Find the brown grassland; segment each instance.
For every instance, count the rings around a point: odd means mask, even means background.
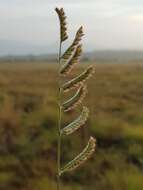
[[[86,126],[83,127],[80,132],[62,140],[62,156],[62,164],[70,160],[82,150],[91,134],[97,138],[97,147],[96,152],[90,161],[76,172],[63,176],[63,190],[142,190],[143,186],[143,63],[139,63],[113,64],[103,64],[97,63],[95,75],[88,83],[89,92],[84,102],[90,109],[91,114]],[[57,127],[58,113],[57,101],[58,91],[58,81],[57,68],[56,64],[34,61],[21,62],[22,63],[8,63],[10,62],[0,63],[0,190],[55,190],[56,170]],[[66,124],[78,115],[78,111],[65,115],[62,124]],[[71,77],[82,70],[89,63],[84,63],[82,66],[75,69]]]

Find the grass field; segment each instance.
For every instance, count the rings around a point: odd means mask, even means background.
[[[142,190],[143,186],[143,63],[109,64],[104,64],[96,63],[96,71],[94,77],[88,83],[89,94],[84,103],[90,107],[91,114],[86,126],[75,134],[62,140],[62,163],[64,164],[70,160],[82,150],[91,134],[97,138],[97,149],[95,154],[89,162],[77,171],[63,176],[62,180],[63,186],[62,190]],[[55,190],[56,170],[57,125],[58,113],[57,99],[58,93],[58,77],[56,64],[47,64],[43,62],[26,62],[21,63],[8,63],[0,64],[0,190]],[[68,115],[64,115],[63,126],[78,115],[80,109]],[[80,72],[88,64],[86,63],[74,71],[73,75]]]

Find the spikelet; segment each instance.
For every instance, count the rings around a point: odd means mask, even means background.
[[[87,107],[83,107],[82,113],[80,115],[76,120],[71,123],[61,130],[61,134],[64,135],[68,135],[74,133],[74,132],[85,124],[88,118],[89,114],[89,109]]]
[[[66,172],[69,172],[74,170],[78,168],[83,164],[91,157],[95,150],[96,142],[96,140],[92,137],[91,136],[87,145],[84,149],[76,158],[71,161],[61,169],[60,174],[61,175]]]
[[[65,13],[63,8],[59,9],[60,8],[56,8],[55,11],[57,12],[60,22],[60,31],[61,35],[60,39],[61,37],[61,42],[62,42],[68,39],[67,30],[67,26]]]
[[[62,107],[65,113],[66,112],[72,110],[80,104],[81,104],[81,103],[86,95],[87,91],[87,90],[86,86],[81,86],[77,91],[74,96],[65,102],[63,103]]]
[[[68,60],[70,58],[74,51],[77,45],[79,45],[80,42],[82,38],[83,35],[84,37],[83,29],[82,25],[77,32],[75,38],[73,42],[65,52],[62,56],[61,59],[66,60]]]
[[[70,60],[63,65],[60,71],[61,74],[65,76],[65,75],[69,74],[73,67],[73,66],[79,62],[79,59],[81,55],[82,51],[82,45],[79,45],[76,49],[73,55]]]
[[[69,81],[62,86],[63,91],[66,92],[72,89],[77,87],[82,84],[93,75],[94,71],[95,71],[93,66],[89,66],[85,71],[75,78]]]
[[[83,31],[83,27],[81,26],[77,32],[74,40],[72,45],[74,46],[78,45],[81,40],[81,39],[84,35]]]

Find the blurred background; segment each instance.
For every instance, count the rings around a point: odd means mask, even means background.
[[[90,108],[90,116],[88,122],[78,131],[74,134],[62,139],[62,163],[63,165],[80,153],[86,144],[91,134],[97,139],[97,147],[96,152],[90,161],[74,172],[64,175],[62,179],[62,190],[142,190],[143,184],[143,90],[143,39],[142,35],[143,31],[143,1],[139,0],[101,0],[103,1],[95,0],[86,1],[56,0],[31,0],[27,1],[21,0],[6,0],[0,2],[0,23],[1,27],[0,32],[0,190],[56,190],[56,179],[57,133],[58,111],[57,101],[58,93],[58,74],[57,55],[59,43],[59,25],[57,16],[54,10],[56,6],[64,8],[68,17],[68,29],[70,36],[69,40],[64,44],[63,51],[71,43],[78,28],[82,25],[86,34],[83,41],[84,47],[84,53],[80,64],[77,65],[68,79],[72,78],[80,73],[90,64],[95,65],[95,73],[92,79],[88,80],[88,95],[83,103]],[[76,118],[81,110],[81,106],[76,111],[63,115],[62,125],[64,126]]]

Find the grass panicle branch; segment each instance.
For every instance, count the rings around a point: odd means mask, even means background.
[[[80,46],[77,46],[75,51],[71,58],[62,66],[60,73],[65,76],[69,74],[76,63],[77,64],[79,61],[79,59],[81,55],[82,51],[82,45],[78,45]]]
[[[90,137],[89,141],[87,145],[81,153],[66,165],[61,169],[60,175],[66,172],[72,171],[84,164],[86,161],[87,160],[91,157],[94,151],[95,151],[96,141],[93,137]]]
[[[78,106],[80,104],[81,104],[87,93],[87,89],[85,85],[82,85],[77,91],[74,96],[62,104],[62,109],[63,107],[64,112],[67,112],[72,110]]]
[[[59,116],[58,135],[58,139],[57,162],[57,190],[60,190],[60,182],[61,176],[63,173],[72,171],[81,166],[85,161],[89,159],[94,152],[96,144],[96,140],[92,137],[91,136],[88,143],[82,152],[75,158],[63,167],[61,167],[61,140],[62,136],[67,135],[74,133],[74,132],[85,124],[88,118],[89,114],[89,109],[86,107],[82,105],[82,111],[79,117],[65,127],[62,128],[61,124],[62,122],[62,112],[67,112],[71,110],[74,110],[78,105],[82,104],[82,102],[84,98],[87,93],[87,88],[85,84],[86,80],[93,74],[94,70],[93,66],[88,67],[85,71],[73,79],[69,81],[64,84],[61,84],[61,79],[60,81],[61,76],[67,76],[71,72],[73,67],[78,63],[82,53],[82,47],[81,42],[83,34],[84,35],[83,31],[83,27],[80,27],[77,32],[74,39],[72,44],[68,47],[64,54],[62,56],[62,43],[66,40],[68,39],[67,28],[66,18],[65,13],[63,8],[59,9],[59,8],[54,9],[57,13],[59,18],[60,24],[60,36],[59,59],[59,94]],[[75,95],[64,102],[62,102],[62,94],[76,87],[78,88],[76,91]],[[64,64],[60,64],[64,61]]]
[[[81,26],[77,32],[75,38],[73,42],[64,53],[61,58],[64,60],[68,60],[72,55],[75,49],[79,44],[80,43],[82,38],[84,35],[83,31],[83,27]]]
[[[55,9],[59,17],[60,23],[60,28],[61,38],[61,42],[62,42],[68,39],[67,30],[67,25],[65,13],[63,8],[59,9],[60,8],[57,8]]]
[[[85,71],[76,77],[69,81],[65,83],[62,87],[63,91],[66,92],[67,92],[72,89],[75,88],[79,87],[80,86],[84,84],[82,83],[85,83],[87,79],[88,79],[92,76],[95,71],[94,72],[94,68],[93,66],[89,66]]]
[[[78,118],[71,123],[61,130],[61,134],[64,135],[69,135],[73,133],[78,129],[83,126],[86,122],[88,118],[89,114],[89,109],[87,107],[83,106],[83,108],[82,112]]]

